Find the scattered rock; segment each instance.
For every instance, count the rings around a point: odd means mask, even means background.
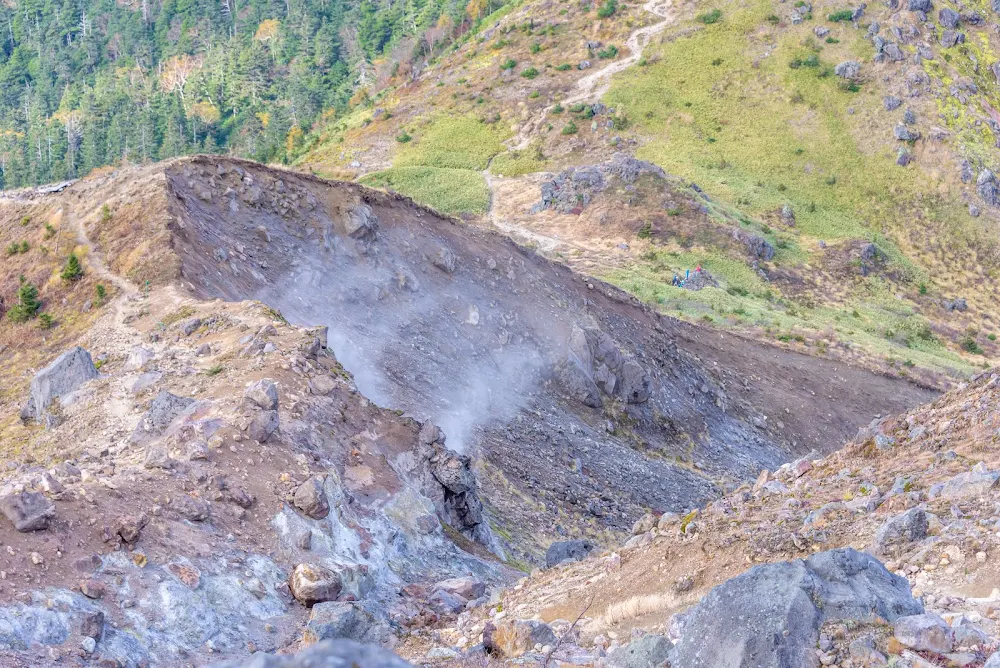
[[[859,62],[851,60],[842,62],[835,66],[834,73],[838,76],[847,79],[855,79],[860,75],[861,66]]]
[[[278,393],[276,384],[270,379],[261,379],[248,385],[244,392],[244,397],[255,405],[261,409],[268,411],[277,410],[279,405]]]
[[[959,27],[960,19],[960,15],[954,10],[945,6],[944,8],[940,9],[938,15],[939,21],[943,28],[955,29]]]
[[[295,655],[258,653],[247,659],[240,659],[216,664],[209,668],[412,668],[411,664],[399,658],[391,652],[372,645],[363,645],[351,640],[340,639],[324,641],[310,646]]]
[[[123,369],[128,372],[143,370],[154,358],[154,354],[150,351],[140,346],[134,346],[130,352]]]
[[[874,539],[873,548],[876,554],[885,554],[888,548],[905,544],[925,538],[928,534],[928,515],[922,508],[912,508],[887,520],[878,530]]]
[[[307,644],[333,639],[348,639],[362,641],[376,623],[374,617],[359,604],[355,602],[327,601],[316,603],[313,607],[303,635],[303,642]]]
[[[572,540],[568,541],[560,541],[552,543],[546,551],[545,559],[547,567],[552,567],[565,561],[574,561],[583,559],[594,550],[595,545],[589,541],[585,540]]]
[[[899,97],[893,96],[887,96],[883,98],[883,106],[886,111],[892,111],[898,108],[902,105],[902,101]]]
[[[667,660],[673,647],[672,643],[665,636],[654,634],[647,634],[633,641],[627,645],[610,654],[607,662],[608,668],[645,668],[663,666]]]
[[[296,489],[294,496],[294,504],[304,514],[314,519],[322,519],[328,515],[330,509],[324,489],[325,476],[313,476],[307,480]]]
[[[465,577],[453,578],[441,581],[434,585],[435,589],[442,590],[463,598],[467,601],[475,600],[485,595],[486,585],[480,580],[470,575]]]
[[[378,217],[374,213],[370,206],[366,204],[358,204],[351,209],[348,213],[345,220],[345,231],[348,236],[357,239],[372,239],[376,235],[379,223]]]
[[[55,517],[56,511],[54,504],[41,493],[24,491],[0,496],[0,511],[14,526],[18,532],[29,532],[43,530],[48,527],[51,519]]]
[[[161,390],[151,404],[150,408],[140,420],[131,436],[131,442],[137,444],[146,444],[162,434],[171,424],[174,420],[194,404],[194,399],[177,396],[166,390]]]
[[[289,587],[292,594],[297,600],[307,606],[311,606],[317,603],[335,600],[341,593],[343,586],[342,580],[339,574],[327,568],[314,564],[302,563],[295,566],[289,578]]]
[[[185,336],[189,336],[202,326],[202,319],[194,317],[183,321],[178,326],[180,330]]]
[[[432,260],[432,264],[448,274],[453,274],[456,268],[457,262],[457,258],[454,252],[449,248],[445,246],[441,246]]]
[[[901,644],[916,651],[929,651],[941,654],[951,652],[953,644],[952,632],[947,623],[938,615],[931,613],[900,617],[893,622],[893,635]]]
[[[543,622],[536,620],[503,620],[496,624],[488,624],[483,632],[483,643],[488,654],[510,657],[517,657],[532,649],[537,645],[547,645],[552,646],[558,641],[551,628]]]
[[[250,438],[261,443],[266,442],[277,429],[279,425],[279,416],[277,411],[273,410],[262,410],[255,413],[249,425],[248,432]]]

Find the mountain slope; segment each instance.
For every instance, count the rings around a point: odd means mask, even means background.
[[[609,279],[669,313],[763,336],[818,354],[858,359],[892,374],[911,375],[945,387],[996,355],[995,289],[997,216],[989,168],[993,165],[990,8],[966,8],[956,27],[942,28],[935,9],[924,22],[921,13],[878,6],[861,9],[854,22],[837,3],[691,3],[675,6],[615,5],[612,15],[598,7],[536,2],[515,9],[408,84],[376,93],[371,103],[328,125],[300,164],[325,174],[362,175],[367,182],[405,192],[436,206],[475,217],[586,271]],[[602,165],[621,150],[654,163],[672,176],[665,180],[575,192],[578,205],[556,212],[545,206],[545,185],[568,169]],[[694,291],[671,286],[672,276],[700,264],[710,270],[720,287]],[[964,42],[944,47],[945,32],[962,35]]]

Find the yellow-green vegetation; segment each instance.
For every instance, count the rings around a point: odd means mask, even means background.
[[[396,191],[445,213],[455,214],[466,213],[485,213],[488,209],[490,196],[484,177],[479,172],[468,170],[417,166],[415,167],[395,167],[363,177],[360,181],[367,185]]]
[[[890,148],[870,150],[859,141],[849,107],[879,94],[867,83],[857,92],[850,92],[832,71],[835,64],[855,56],[855,50],[867,51],[863,62],[871,62],[871,46],[854,30],[837,31],[843,43],[831,46],[813,37],[811,24],[785,28],[767,27],[778,47],[766,58],[748,42],[748,36],[757,34],[775,8],[770,0],[758,0],[725,8],[724,18],[650,52],[657,57],[647,67],[629,69],[617,78],[606,101],[625,113],[651,141],[638,151],[638,156],[655,162],[670,172],[691,179],[715,195],[757,215],[775,211],[788,202],[794,208],[800,231],[816,238],[831,239],[865,236],[865,222],[899,221],[910,215],[916,192],[934,192],[918,173],[894,168],[895,155]]]
[[[417,166],[481,171],[487,167],[490,158],[503,150],[502,141],[504,137],[492,127],[475,118],[467,117],[441,117],[433,119],[425,128],[410,130],[414,140],[399,149],[393,163],[393,167],[410,167]]]
[[[498,176],[513,177],[548,170],[549,163],[539,150],[528,149],[523,151],[510,151],[496,155],[490,165],[491,173]]]

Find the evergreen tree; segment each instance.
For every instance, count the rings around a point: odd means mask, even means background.
[[[12,322],[19,323],[25,322],[35,317],[41,307],[41,303],[38,297],[38,291],[37,287],[22,275],[19,278],[20,285],[17,293],[18,301],[8,312],[8,317]]]
[[[70,281],[76,281],[82,278],[84,272],[77,256],[73,253],[71,253],[68,258],[61,273],[61,278]]]

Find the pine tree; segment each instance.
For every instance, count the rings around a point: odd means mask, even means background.
[[[62,271],[61,276],[64,280],[75,281],[80,279],[83,275],[83,270],[78,258],[75,254],[70,254]]]
[[[41,303],[38,297],[38,290],[36,286],[30,282],[29,283],[23,275],[19,277],[20,285],[18,292],[18,303],[13,306],[8,312],[8,318],[13,322],[18,323],[22,323],[34,318],[41,307]]]

